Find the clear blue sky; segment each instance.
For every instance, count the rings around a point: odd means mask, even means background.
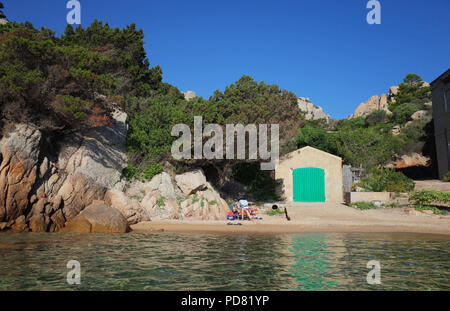
[[[115,26],[122,27],[134,21],[145,33],[146,49],[152,66],[158,64],[162,67],[165,81],[177,86],[181,91],[194,90],[199,96],[208,97],[217,89],[222,90],[244,74],[294,92],[297,96],[308,97],[316,104],[322,106],[333,118],[343,118],[351,114],[360,103],[365,101],[372,95],[385,93],[391,85],[397,85],[408,72],[418,73],[426,81],[430,82],[450,67],[450,0],[380,0],[382,12],[381,25],[367,25],[366,20],[366,0],[238,0],[193,0],[189,1],[159,0],[130,0],[126,1],[80,0],[82,7],[82,24],[85,28],[96,18]],[[5,12],[10,21],[31,21],[36,28],[44,25],[61,33],[66,25],[66,0],[2,0],[5,5]]]

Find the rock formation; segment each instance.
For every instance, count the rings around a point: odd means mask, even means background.
[[[176,180],[177,184],[185,195],[190,195],[195,193],[200,190],[202,190],[206,188],[206,179],[202,171],[200,170],[196,170],[185,174],[176,176]]]
[[[410,167],[420,166],[424,166],[425,167],[429,165],[430,158],[423,155],[419,153],[413,152],[412,153],[404,155],[402,155],[399,159],[392,163],[390,163],[385,167],[389,168],[400,169]]]
[[[365,117],[366,116],[377,110],[382,110],[386,111],[386,113],[390,114],[389,105],[395,101],[395,96],[398,92],[399,88],[398,86],[391,86],[387,94],[382,94],[381,96],[375,95],[371,97],[365,102],[360,104],[353,114],[349,118]],[[424,82],[422,86],[429,86],[428,82]]]
[[[121,188],[121,173],[127,164],[125,145],[126,139],[126,114],[117,110],[113,115],[112,125],[91,128],[82,133],[75,134],[60,141],[55,148],[59,151],[57,155],[48,154],[45,150],[49,148],[42,132],[31,124],[18,124],[9,126],[0,142],[0,223],[6,223],[5,228],[11,228],[21,216],[24,216],[28,229],[35,232],[48,231],[56,231],[64,227],[65,223],[71,220],[95,200],[102,200],[107,190],[116,187]]]
[[[186,100],[188,100],[188,101],[193,99],[196,98],[196,93],[192,91],[188,91],[183,93]]]
[[[106,193],[105,200],[108,205],[113,206],[121,212],[131,225],[141,222],[158,219],[162,220],[175,219],[183,219],[188,218],[198,220],[218,220],[225,219],[226,214],[229,210],[228,204],[222,199],[217,191],[208,183],[202,170],[195,170],[180,175],[176,175],[173,181],[168,173],[162,173],[156,176],[149,182],[134,182],[126,186],[124,191],[114,190],[110,190]]]
[[[130,224],[157,219],[173,219],[190,218],[202,220],[225,219],[228,205],[206,180],[203,171],[197,170],[172,177],[167,173],[158,174],[149,182],[137,181],[130,183],[122,179],[122,172],[127,164],[125,144],[127,135],[126,114],[120,111],[114,111],[111,125],[93,127],[60,140],[55,146],[50,147],[44,133],[31,124],[16,124],[5,126],[0,141],[0,230],[43,232],[47,231],[108,232],[115,232],[115,221],[112,217],[111,229],[105,222],[106,217],[100,215],[112,215],[117,211]],[[115,209],[104,213],[105,209],[97,206],[104,204]],[[94,201],[97,207],[84,212]],[[99,213],[98,219],[91,215]],[[49,149],[58,150],[52,153]]]
[[[329,122],[331,118],[330,117],[330,116],[326,114],[322,108],[311,103],[310,99],[308,98],[301,97],[299,98],[298,99],[298,104],[300,111],[302,111],[305,116],[306,121],[307,120],[318,120],[323,119]]]
[[[129,231],[129,224],[122,214],[116,209],[107,205],[102,201],[95,201],[87,207],[79,214],[75,218],[68,222],[61,232],[84,233],[125,233]]]

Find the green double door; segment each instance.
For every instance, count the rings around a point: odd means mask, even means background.
[[[318,168],[301,168],[293,170],[293,202],[326,202],[325,193],[325,170]]]

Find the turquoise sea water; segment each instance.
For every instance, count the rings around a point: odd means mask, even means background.
[[[0,290],[305,290],[450,290],[450,237],[429,235],[399,234],[333,234],[231,235],[181,234],[162,233],[157,234],[99,235],[55,234],[0,234]],[[369,270],[366,265],[369,260],[378,260],[381,265],[381,285],[368,285],[365,279]],[[81,266],[81,285],[68,285],[66,280],[69,270],[66,266],[69,260],[78,260]]]

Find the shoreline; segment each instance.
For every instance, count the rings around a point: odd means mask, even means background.
[[[244,223],[240,226],[234,225],[230,226],[225,222],[219,221],[215,224],[209,223],[195,223],[179,221],[180,222],[168,221],[160,221],[156,222],[147,222],[141,223],[131,226],[132,230],[130,233],[134,234],[157,233],[181,233],[204,234],[283,234],[306,233],[389,233],[422,234],[444,235],[450,237],[450,229],[441,227],[415,227],[404,225],[336,225],[329,224],[317,226],[310,225],[294,224],[277,225],[275,224],[258,224]]]
[[[287,221],[284,215],[270,216],[260,213],[264,220],[248,221],[204,221],[182,220],[155,220],[130,226],[134,233],[164,232],[187,233],[249,234],[311,233],[315,232],[332,233],[410,233],[437,234],[450,236],[450,216],[431,215],[410,209],[399,208],[393,209],[359,210],[340,204],[313,204],[295,204],[287,207],[291,221]],[[243,225],[227,225],[227,223],[240,223]]]

